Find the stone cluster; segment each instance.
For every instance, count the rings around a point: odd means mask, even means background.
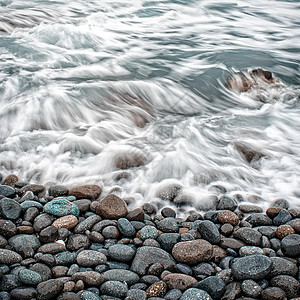
[[[0,186],[0,299],[33,299],[44,300],[57,299],[116,300],[120,299],[133,300],[157,299],[184,300],[217,299],[227,300],[242,299],[282,300],[287,299],[300,299],[300,214],[298,210],[289,208],[289,203],[283,199],[275,200],[265,213],[258,206],[237,201],[227,195],[218,198],[217,210],[192,214],[185,219],[176,217],[176,211],[167,206],[160,211],[151,203],[145,203],[142,207],[129,210],[125,201],[113,193],[103,197],[101,187],[97,185],[87,185],[74,187],[70,190],[63,186],[53,186],[47,190],[43,185],[21,183],[15,175],[9,175]]]

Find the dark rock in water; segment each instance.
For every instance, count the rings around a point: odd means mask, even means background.
[[[0,264],[12,265],[12,264],[21,262],[22,261],[22,257],[17,253],[13,251],[5,249],[0,249]]]
[[[172,208],[168,207],[164,207],[161,211],[161,215],[165,218],[171,217],[174,218],[176,217],[176,213]]]
[[[58,197],[67,196],[69,193],[69,189],[67,187],[59,185],[57,185],[50,187],[48,190],[49,197],[50,196],[55,198]]]
[[[271,285],[279,288],[283,290],[286,294],[289,299],[299,297],[300,295],[300,282],[293,277],[286,275],[278,275],[271,279]]]
[[[27,185],[23,187],[19,190],[18,189],[18,194],[22,196],[28,191],[33,191],[31,192],[35,193],[33,194],[38,196],[38,195],[43,193],[45,191],[45,187],[42,185],[34,184],[31,184]]]
[[[131,270],[138,274],[142,276],[146,274],[147,270],[152,264],[157,263],[161,263],[164,267],[166,269],[172,268],[175,264],[175,262],[172,256],[167,252],[159,248],[153,247],[146,246],[139,248],[137,251],[134,259],[131,266]]]
[[[14,198],[16,196],[16,192],[15,188],[12,187],[7,185],[0,185],[0,196],[11,198]]]
[[[34,271],[26,269],[22,269],[21,271],[20,269],[19,276],[18,274],[20,282],[26,285],[35,286],[41,282],[42,282],[42,278],[40,274]]]
[[[48,243],[56,241],[59,237],[58,229],[56,227],[52,226],[49,226],[41,230],[40,235],[39,233],[39,238],[42,243]]]
[[[265,289],[264,289],[261,294],[263,300],[287,300],[285,292],[281,289],[277,287],[269,287]]]
[[[87,184],[89,185],[85,185],[74,187],[69,191],[69,195],[74,196],[78,199],[89,199],[94,201],[95,200],[99,197],[102,191],[101,187],[97,185],[93,184]]]
[[[196,288],[189,288],[183,293],[180,299],[181,300],[213,300],[207,292]]]
[[[26,246],[28,246],[32,248],[36,251],[41,245],[41,244],[38,238],[34,235],[31,235],[24,234],[20,235],[16,235],[12,237],[8,240],[9,245],[13,247],[16,251],[19,251],[20,248]]]
[[[11,297],[9,293],[4,291],[2,292],[0,292],[0,299],[3,300],[11,300]]]
[[[9,186],[14,187],[14,186],[19,180],[17,176],[13,174],[9,175],[5,178],[5,179],[2,184],[5,185]]]
[[[300,235],[298,234],[292,234],[283,238],[281,242],[282,250],[282,251],[286,256],[295,257],[300,257]]]
[[[167,217],[169,218],[164,218],[163,220],[159,221],[157,225],[158,229],[162,231],[163,232],[177,232],[179,231],[179,227],[176,219],[171,217]]]
[[[261,244],[262,238],[262,234],[256,230],[255,230],[251,228],[243,227],[245,228],[241,228],[234,232],[233,236],[241,240],[249,245],[260,246]]]
[[[226,290],[226,286],[225,282],[221,279],[215,276],[211,276],[201,281],[194,286],[195,287],[199,288],[198,289],[206,291],[213,299],[221,299],[224,294]]]
[[[144,154],[140,153],[136,153],[132,152],[133,153],[125,153],[121,155],[116,158],[115,163],[117,169],[123,169],[121,170],[132,168],[141,166],[146,164],[147,160],[146,156]]]
[[[77,205],[67,200],[67,199],[62,198],[60,199],[55,199],[47,203],[44,207],[45,212],[49,213],[49,214],[61,217],[63,216],[70,215],[78,216],[79,214],[79,209]]]
[[[217,210],[228,210],[233,211],[237,208],[238,204],[236,200],[227,196],[222,196],[219,201],[217,205]]]
[[[128,212],[127,207],[127,206],[124,200],[113,194],[110,194],[100,201],[96,207],[96,213],[101,216],[105,218],[112,219],[118,219],[126,216]]]
[[[163,199],[161,200],[169,201],[173,201],[175,198],[179,193],[182,188],[182,186],[178,184],[171,184],[166,186],[165,186],[161,188],[157,191],[156,196],[157,197]]]
[[[106,295],[121,298],[126,297],[128,290],[128,289],[127,285],[119,281],[107,281],[103,283],[100,288],[101,295]]]
[[[120,218],[118,221],[117,226],[121,234],[126,237],[135,237],[136,233],[136,231],[132,224],[131,225],[130,221],[124,218]]]
[[[169,252],[171,252],[175,244],[176,244],[180,241],[181,235],[178,233],[162,233],[157,239],[157,240],[163,249]]]
[[[214,223],[208,220],[206,220],[201,222],[200,222],[198,230],[203,238],[209,242],[213,244],[219,244],[221,237],[218,229]]]
[[[273,224],[277,226],[285,224],[292,219],[292,217],[288,211],[284,209],[283,208],[273,220]]]
[[[0,199],[0,217],[6,219],[10,219],[15,220],[19,218],[21,214],[22,209],[19,203],[16,201],[12,199],[6,198],[2,198],[4,199]]]
[[[20,285],[20,281],[19,283],[18,278],[16,275],[12,274],[4,274],[0,279],[0,285],[1,291],[4,291],[9,292],[14,289],[19,287]]]
[[[261,294],[262,290],[262,289],[254,280],[248,279],[243,281],[241,286],[243,293],[247,296],[251,297],[256,298]]]
[[[119,269],[114,269],[106,271],[102,274],[104,278],[104,280],[109,281],[117,281],[126,282],[126,284],[130,286],[136,283],[138,283],[140,278],[139,277],[135,272],[129,270]]]
[[[266,155],[260,152],[250,148],[248,145],[239,143],[236,143],[235,146],[238,151],[244,159],[247,162],[252,166],[256,167],[256,163],[262,158],[267,156]]]
[[[208,242],[204,240],[200,239],[198,240],[191,241],[185,242],[181,242],[175,245],[172,250],[172,254],[173,256],[178,262],[190,264],[196,264],[205,261],[207,261],[212,257],[213,251],[212,245]]]
[[[253,213],[248,217],[244,220],[250,223],[251,225],[256,226],[267,226],[272,225],[272,220],[267,216],[263,214],[259,213]]]
[[[144,203],[142,206],[143,211],[147,214],[150,215],[155,214],[157,210],[157,208],[151,203]]]
[[[76,282],[76,281],[81,280],[86,284],[95,286],[99,286],[104,282],[104,278],[103,275],[98,273],[99,272],[91,271],[86,271],[84,272],[78,272],[73,274],[72,276],[72,280]]]
[[[37,294],[36,289],[31,287],[19,287],[21,288],[16,288],[11,291],[10,294],[13,299],[31,300],[32,299],[36,298]],[[0,295],[0,299],[2,299],[1,297]]]
[[[14,223],[8,220],[4,220],[0,219],[0,234],[6,237],[10,237],[15,235],[17,232],[17,228]]]
[[[231,267],[233,275],[236,279],[241,280],[249,279],[258,280],[265,278],[271,271],[272,267],[272,263],[271,259],[265,256],[261,255],[253,255],[249,256],[246,256],[241,258],[237,258],[233,263]]]
[[[295,277],[297,274],[298,270],[297,265],[288,259],[287,259],[280,257],[271,257],[272,265],[272,269],[270,274],[268,274],[272,277],[279,275],[289,275]]]
[[[52,279],[39,283],[36,289],[37,291],[37,300],[49,300],[55,298],[62,292],[63,288],[63,283],[59,280],[55,279]]]
[[[289,207],[289,202],[287,200],[283,199],[279,198],[281,199],[276,199],[271,205],[271,207],[276,207],[284,209],[288,209]]]
[[[33,227],[36,232],[40,232],[42,229],[47,227],[51,225],[55,219],[54,217],[47,214],[40,214],[42,215],[38,215],[34,220],[34,222]]]
[[[76,259],[79,266],[87,267],[91,267],[96,266],[100,264],[105,264],[107,261],[107,259],[105,255],[100,252],[91,250],[83,250],[78,254]]]
[[[135,251],[129,246],[120,244],[116,244],[109,247],[108,252],[109,257],[114,260],[124,262],[128,262],[132,260],[135,254]]]

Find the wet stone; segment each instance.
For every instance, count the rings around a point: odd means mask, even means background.
[[[262,238],[262,234],[256,230],[255,230],[251,228],[243,227],[245,228],[241,228],[234,232],[233,236],[241,240],[247,244],[250,245],[256,246],[260,246],[261,244]]]
[[[120,244],[116,244],[108,248],[108,254],[111,259],[118,261],[124,262],[128,262],[132,260],[135,254],[135,251],[129,246]]]
[[[104,278],[103,275],[93,271],[87,271],[83,272],[78,272],[73,274],[72,276],[72,280],[75,281],[82,280],[85,284],[93,286],[99,286],[104,282]]]
[[[170,184],[161,188],[157,191],[156,196],[157,197],[161,199],[166,201],[170,201],[170,202],[174,200],[175,198],[179,193],[182,188],[182,186],[178,184]]]
[[[268,257],[261,255],[252,255],[236,259],[231,266],[232,272],[234,277],[239,280],[251,279],[255,280],[259,280],[264,278],[271,272],[272,266],[272,261]]]
[[[167,284],[163,281],[160,281],[153,283],[147,290],[146,292],[147,298],[156,297],[164,297],[167,291]]]
[[[54,198],[58,197],[67,196],[69,192],[69,189],[67,187],[59,185],[55,185],[55,186],[50,187],[48,190],[49,197],[50,196]]]
[[[12,264],[21,262],[22,258],[19,254],[13,251],[5,249],[0,249],[0,264],[3,264],[12,265]]]
[[[13,187],[19,180],[17,176],[13,174],[9,175],[4,179],[4,180],[2,184],[5,185]]]
[[[101,217],[97,215],[92,215],[82,221],[75,227],[74,232],[75,233],[84,233],[86,230],[90,230],[95,224],[101,220]]]
[[[0,218],[15,220],[19,218],[21,214],[22,209],[19,203],[16,201],[12,199],[7,198],[3,198],[1,199],[0,200]]]
[[[137,208],[131,211],[127,214],[126,219],[130,221],[138,221],[143,222],[144,220],[145,215],[144,211],[140,208]]]
[[[9,292],[14,289],[19,287],[20,285],[20,281],[19,283],[18,278],[16,275],[12,274],[6,274],[0,277],[0,283],[1,291],[4,291]]]
[[[265,289],[264,289],[261,294],[263,300],[284,300],[286,299],[286,295],[284,291],[281,289],[277,287],[269,287]]]
[[[77,205],[71,202],[64,198],[57,198],[47,203],[44,207],[45,212],[59,217],[70,215],[78,216],[79,214],[79,209]]]
[[[128,212],[127,207],[127,206],[124,200],[117,196],[113,194],[110,194],[100,201],[98,203],[96,207],[96,213],[102,217],[104,218],[113,219],[118,219],[126,216]]]
[[[257,254],[261,254],[261,255],[263,254],[263,250],[261,248],[254,246],[244,246],[239,249],[239,254],[241,257]]]
[[[11,198],[14,198],[16,194],[16,192],[15,188],[12,187],[7,185],[0,185],[0,196]]]
[[[58,229],[56,227],[52,226],[48,226],[40,231],[39,238],[42,243],[48,243],[53,242],[59,238],[59,236]]]
[[[279,288],[283,290],[286,294],[289,299],[292,298],[299,297],[300,293],[300,282],[293,277],[286,275],[278,275],[271,279],[271,285]]]
[[[261,226],[253,228],[258,231],[263,235],[270,239],[275,237],[275,232],[276,234],[277,227],[273,226]]]
[[[239,210],[244,213],[259,213],[263,212],[263,210],[260,206],[252,204],[240,204],[238,207]]]
[[[267,216],[263,214],[259,213],[253,213],[244,220],[248,222],[253,226],[268,226],[272,225],[272,220]]]
[[[34,222],[33,227],[36,232],[40,232],[42,229],[47,227],[51,225],[55,219],[54,217],[47,214],[40,214],[42,215],[38,215],[34,220]]]
[[[44,253],[45,254],[49,253],[50,254],[55,254],[61,252],[66,251],[66,247],[64,245],[57,243],[49,243],[42,245],[39,249],[38,247],[38,252]]]
[[[179,300],[181,298],[182,294],[182,292],[178,289],[172,289],[168,291],[164,298],[164,299],[169,300]]]
[[[102,235],[107,239],[115,239],[119,238],[120,234],[120,233],[117,227],[115,226],[109,226],[105,227],[102,231]]]
[[[22,196],[28,191],[31,191],[35,194],[33,195],[38,195],[44,192],[45,191],[45,187],[43,185],[33,184],[28,184],[30,185],[26,185],[19,190],[18,193],[18,194]]]
[[[215,270],[213,266],[209,263],[206,263],[204,262],[192,267],[193,272],[196,277],[198,277],[199,274],[202,278],[209,276],[211,276],[215,274]]]
[[[86,185],[85,185],[74,187],[69,191],[69,195],[75,196],[78,199],[89,199],[94,201],[95,200],[99,197],[102,191],[101,187],[97,185],[93,184],[88,184]]]
[[[284,209],[283,208],[273,220],[273,224],[277,226],[283,225],[285,224],[292,219],[292,217],[288,211]]]
[[[231,211],[229,210],[223,210],[225,211],[220,211],[217,216],[218,220],[221,224],[229,223],[234,226],[238,224],[239,223],[239,219],[237,215]]]
[[[220,242],[221,238],[220,234],[218,229],[214,223],[208,220],[207,220],[200,222],[199,227],[198,229],[202,237],[209,242],[213,244],[217,244]]]
[[[117,223],[117,226],[121,234],[126,237],[135,237],[136,231],[135,229],[128,219],[124,218],[120,218]]]
[[[227,210],[234,211],[237,207],[238,205],[236,200],[227,196],[222,196],[219,201],[217,205],[217,210]]]
[[[85,291],[81,294],[80,299],[85,300],[102,300],[102,298],[98,295],[92,292],[88,291]]]
[[[146,292],[142,290],[138,289],[130,289],[127,294],[127,298],[124,299],[129,300],[145,300],[147,299]]]
[[[49,254],[45,254],[40,257],[35,259],[39,262],[42,263],[43,263],[50,267],[53,267],[55,265],[56,261],[53,255]]]
[[[62,228],[66,228],[70,230],[74,228],[78,223],[78,218],[72,215],[66,215],[68,216],[64,216],[57,219],[52,223],[52,226],[56,227],[58,229]]]
[[[35,218],[39,215],[39,211],[38,209],[34,207],[31,207],[27,209],[24,214],[23,220],[26,221],[30,222],[32,223]]]
[[[297,275],[298,269],[296,264],[289,260],[284,258],[278,257],[271,257],[272,265],[272,269],[270,273],[270,276],[275,277],[273,276],[282,275],[289,275],[294,277]]]
[[[35,207],[40,210],[43,210],[43,205],[40,203],[36,201],[28,200],[26,201],[25,201],[20,204],[23,211],[24,211],[29,208],[31,207]]]
[[[74,263],[75,263],[76,259],[76,253],[74,252],[70,252],[66,251],[64,252],[56,253],[54,257],[57,265],[70,265]]]
[[[84,199],[79,199],[81,200],[76,200],[72,202],[73,204],[77,205],[81,213],[85,213],[86,212],[90,209],[91,211],[94,211],[91,209],[90,208],[93,202],[90,201],[92,200]]]
[[[168,288],[168,289],[172,289],[176,288],[182,291],[184,291],[197,283],[197,280],[191,276],[183,274],[178,274],[175,273],[167,275],[163,278],[163,281],[167,284]]]
[[[100,264],[105,264],[107,260],[106,256],[103,254],[97,251],[89,250],[82,250],[77,256],[77,263],[79,266],[88,267],[96,266]]]
[[[283,199],[279,198],[281,199],[276,199],[271,205],[271,207],[278,207],[284,209],[288,209],[289,207],[289,202],[287,200]]]
[[[281,242],[282,250],[282,251],[286,256],[295,257],[300,257],[300,235],[298,234],[292,234],[283,238]]]
[[[245,243],[239,240],[232,238],[222,238],[220,244],[221,247],[225,249],[230,248],[236,251],[239,251],[240,248],[246,245],[245,244]]]

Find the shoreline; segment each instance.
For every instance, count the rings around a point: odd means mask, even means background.
[[[166,206],[160,212],[152,203],[145,203],[139,208],[129,210],[125,201],[113,193],[101,198],[102,188],[93,184],[83,185],[68,189],[62,186],[52,186],[47,191],[43,185],[21,183],[16,175],[9,175],[0,185],[0,299],[100,299],[112,299],[141,300],[149,298],[177,300],[220,299],[226,300],[235,299],[297,299],[300,295],[300,210],[289,208],[289,202],[283,199],[276,199],[265,212],[257,205],[240,203],[229,197],[218,197],[217,210],[192,213],[185,218],[178,218],[175,210]]]

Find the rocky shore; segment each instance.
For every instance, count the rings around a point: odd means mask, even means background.
[[[45,300],[49,299],[74,300],[118,299],[135,300],[153,299],[186,300],[215,299],[231,300],[236,299],[258,299],[269,300],[300,299],[300,211],[289,207],[289,203],[283,199],[275,200],[265,212],[257,205],[239,202],[225,194],[218,199],[217,210],[202,212],[193,212],[184,219],[176,217],[176,211],[166,205],[161,211],[150,203],[144,203],[142,207],[130,210],[124,200],[113,194],[102,196],[102,188],[97,185],[83,185],[69,189],[63,186],[53,186],[48,189],[41,185],[23,183],[14,175],[10,175],[0,184],[0,299],[32,299]]]

